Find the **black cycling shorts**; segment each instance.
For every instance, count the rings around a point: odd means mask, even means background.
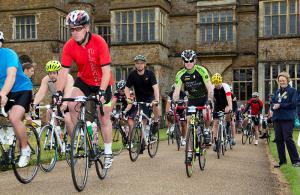
[[[28,90],[24,91],[16,92],[11,92],[7,95],[8,99],[8,101],[6,105],[5,106],[5,111],[8,112],[14,105],[18,105],[22,106],[25,110],[27,112],[29,112],[32,96],[32,90]],[[14,101],[9,101],[9,100],[13,100]]]
[[[93,93],[95,94],[99,92],[99,86],[91,86],[85,83],[78,77],[77,77],[75,81],[74,86],[75,87],[79,88],[84,94],[86,96],[88,96],[92,94]],[[108,86],[105,92],[106,92],[105,97],[105,99],[106,103],[110,102],[110,101],[112,97],[112,87],[110,86]]]
[[[253,116],[251,118],[255,126],[258,126],[260,121],[259,117]]]

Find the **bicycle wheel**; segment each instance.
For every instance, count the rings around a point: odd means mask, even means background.
[[[246,129],[242,129],[242,144],[245,144],[247,142],[248,136],[248,131],[246,126]]]
[[[113,155],[116,156],[120,154],[124,147],[123,143],[123,139],[122,135],[120,131],[122,131],[122,128],[121,130],[118,126],[118,128],[113,128],[112,131],[113,138],[112,141],[112,145]]]
[[[71,140],[71,170],[73,183],[77,191],[82,191],[84,188],[87,182],[88,172],[88,156],[86,130],[83,122],[78,122],[75,127],[73,133]]]
[[[195,159],[194,141],[194,127],[192,126],[190,126],[188,130],[186,141],[185,156],[185,161],[186,173],[188,177],[191,177],[193,172],[194,163]]]
[[[130,138],[129,141],[129,155],[132,162],[135,162],[137,159],[139,155],[141,149],[142,141],[142,130],[139,126],[138,128],[134,127],[131,132]]]
[[[200,134],[199,141],[199,157],[198,157],[200,169],[201,170],[203,171],[205,167],[207,154],[207,151],[204,138],[203,133],[201,136]]]
[[[221,136],[222,135],[220,135],[222,130],[220,126],[219,127],[218,136],[216,144],[216,149],[218,160],[220,158],[220,154],[222,149]]]
[[[155,134],[151,133],[154,132],[150,130],[149,134],[148,147],[147,146],[148,150],[148,153],[151,158],[152,158],[156,155],[158,148],[160,139],[159,141],[159,129]]]
[[[179,152],[181,143],[180,140],[181,142],[180,138],[181,134],[180,129],[178,124],[175,124],[174,133],[177,146],[177,149]]]
[[[252,129],[248,129],[249,137],[249,141],[248,139],[249,143],[249,144],[253,144],[252,143],[254,139],[254,134]]]
[[[12,166],[16,177],[21,183],[26,184],[32,181],[33,179],[36,175],[38,170],[40,158],[40,144],[39,140],[38,135],[35,128],[30,125],[26,125],[26,131],[28,139],[28,141],[27,142],[31,150],[31,153],[30,160],[27,166],[23,167],[24,168],[19,168],[17,164],[19,160],[21,154],[21,150],[19,140],[15,139],[15,143],[12,147],[13,161]]]
[[[99,146],[99,157],[95,162],[96,172],[99,178],[102,180],[106,177],[107,173],[108,170],[104,168],[104,159],[105,157],[104,152]]]
[[[43,172],[49,172],[53,170],[57,161],[57,152],[58,154],[57,147],[57,137],[55,133],[50,125],[46,125],[41,129],[39,137],[40,141],[41,149],[41,153],[43,157],[41,161],[40,162],[40,167]]]
[[[65,158],[67,163],[71,168],[71,150],[70,152],[71,148],[71,140],[67,133],[66,132],[64,140],[65,148]]]

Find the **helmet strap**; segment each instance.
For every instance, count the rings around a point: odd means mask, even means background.
[[[84,38],[80,41],[77,42],[78,45],[82,45],[86,40],[90,38],[89,32],[86,32]]]

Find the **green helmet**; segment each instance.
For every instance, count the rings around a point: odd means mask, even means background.
[[[46,72],[52,72],[59,71],[61,68],[62,67],[60,62],[55,60],[52,60],[48,62],[47,63],[45,67]]]
[[[137,55],[136,57],[135,55],[134,61],[144,61],[145,63],[146,60],[144,56],[142,55]]]

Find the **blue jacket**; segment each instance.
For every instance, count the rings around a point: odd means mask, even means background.
[[[280,105],[279,109],[275,110],[274,111],[272,107],[273,113],[273,118],[272,116],[273,121],[277,121],[284,120],[282,121],[290,120],[294,120],[296,114],[296,110],[298,98],[298,94],[295,88],[294,88],[289,85],[287,87],[281,95],[280,93],[280,89],[277,90],[274,95],[272,99],[272,103],[274,104],[279,103]]]

